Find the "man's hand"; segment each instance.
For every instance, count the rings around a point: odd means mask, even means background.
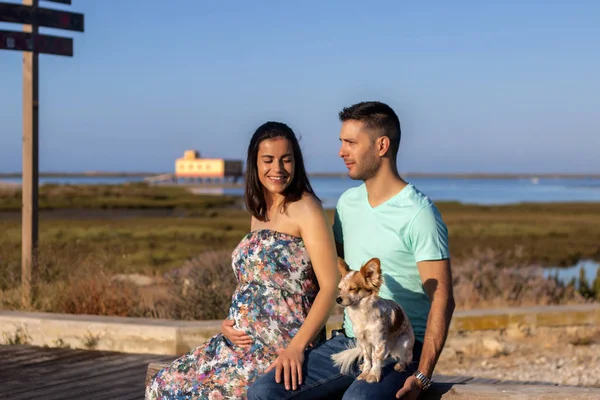
[[[275,379],[277,383],[281,383],[281,375],[283,371],[284,382],[286,390],[291,390],[290,389],[296,390],[298,386],[302,384],[302,368],[304,360],[304,353],[302,350],[298,350],[292,347],[287,347],[289,348],[277,350],[278,358],[269,366],[265,372],[266,373],[276,367]]]
[[[406,380],[404,385],[396,394],[396,399],[411,400],[416,400],[421,392],[422,390],[416,377],[410,375]]]
[[[226,338],[230,340],[234,344],[243,348],[250,348],[252,342],[252,338],[244,332],[237,330],[233,328],[234,322],[233,320],[223,320],[221,327],[221,331]]]

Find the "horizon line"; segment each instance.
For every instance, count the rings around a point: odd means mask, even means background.
[[[406,171],[398,173],[402,176],[452,178],[538,178],[585,178],[600,179],[600,172],[590,173],[572,173],[550,172],[539,173],[529,172],[516,172],[512,173],[506,172],[432,172],[415,172]],[[138,177],[151,177],[159,175],[175,175],[171,172],[146,172],[140,171],[136,172],[130,171],[94,171],[64,172],[51,171],[47,172],[39,172],[39,178],[47,178],[51,177],[56,178],[93,178]],[[307,176],[322,177],[345,177],[350,179],[347,172],[307,172]],[[22,172],[10,172],[6,173],[0,172],[0,178],[22,178]]]

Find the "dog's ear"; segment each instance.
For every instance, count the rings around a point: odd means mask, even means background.
[[[338,261],[337,266],[342,278],[350,271],[349,267],[345,261],[345,260],[340,257],[338,257]]]
[[[360,272],[364,277],[366,282],[371,285],[373,290],[378,290],[382,283],[381,271],[380,260],[377,258],[373,258],[362,266]]]

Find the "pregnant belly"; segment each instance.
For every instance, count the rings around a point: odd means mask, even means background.
[[[252,337],[259,340],[268,345],[285,345],[297,332],[304,320],[305,314],[302,296],[296,294],[290,295],[270,288],[250,286],[238,290],[234,295],[228,318],[235,320],[234,328],[243,331]]]

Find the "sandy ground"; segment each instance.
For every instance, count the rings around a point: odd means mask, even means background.
[[[472,332],[450,335],[436,368],[435,373],[508,380],[552,382],[567,385],[600,387],[600,327],[596,326],[583,327],[543,328],[536,329],[517,327],[502,331],[494,331]]]

